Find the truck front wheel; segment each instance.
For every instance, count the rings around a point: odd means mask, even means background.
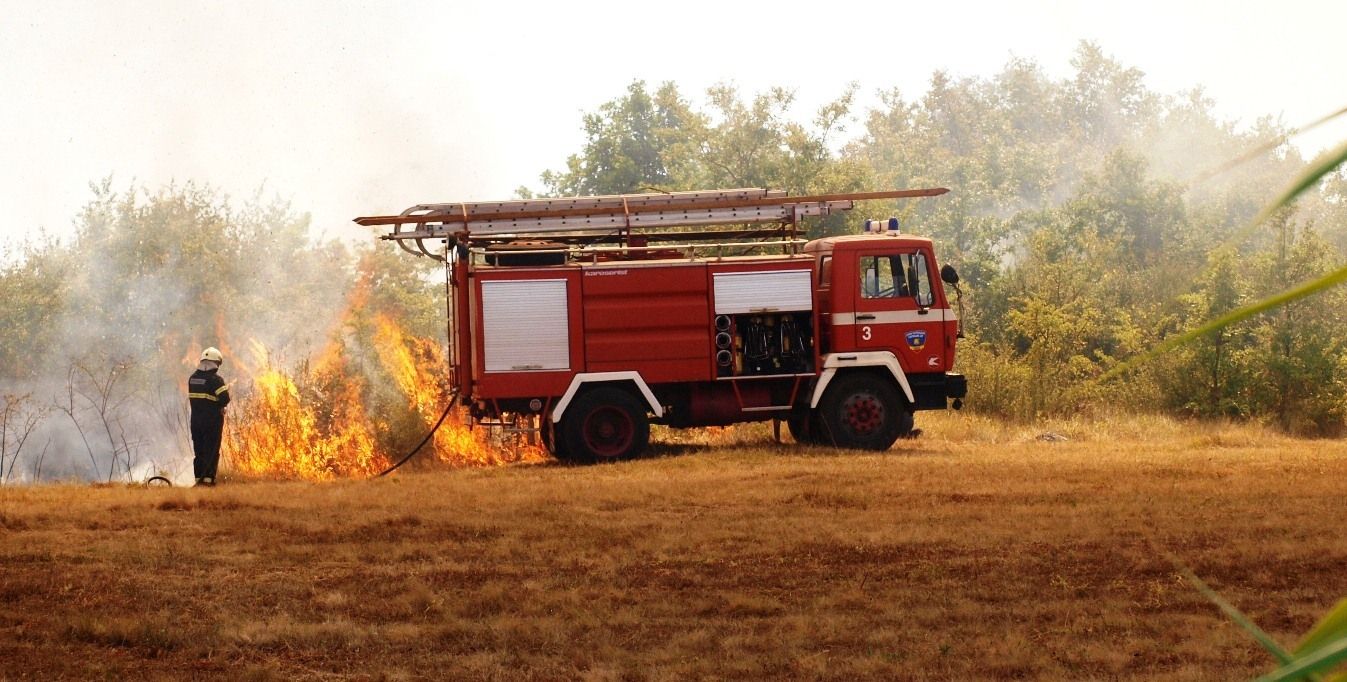
[[[913,422],[911,411],[891,383],[870,374],[848,374],[836,378],[826,391],[819,404],[821,420],[826,431],[818,436],[819,440],[841,447],[874,450],[887,450],[900,436],[910,432]]]
[[[585,461],[613,461],[631,458],[644,451],[649,444],[649,423],[644,405],[627,392],[617,388],[600,387],[586,392],[577,398],[567,410],[560,426],[560,442],[570,459]]]

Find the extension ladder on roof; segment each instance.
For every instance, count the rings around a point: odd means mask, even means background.
[[[356,218],[355,222],[364,226],[391,226],[391,231],[380,238],[397,241],[409,253],[438,257],[425,248],[424,239],[442,239],[461,244],[490,244],[522,238],[539,239],[569,244],[628,243],[634,232],[652,240],[685,241],[763,237],[764,231],[672,231],[681,228],[778,222],[793,240],[800,217],[821,216],[853,208],[856,201],[933,196],[947,193],[946,188],[933,188],[815,195],[790,197],[784,191],[756,188],[479,202],[458,202],[415,205],[398,215]],[[406,242],[414,242],[421,253],[412,250]],[[658,230],[671,230],[657,237]]]

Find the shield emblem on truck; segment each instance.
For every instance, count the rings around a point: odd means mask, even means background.
[[[906,332],[905,337],[907,343],[910,349],[914,351],[919,351],[923,349],[926,343],[927,335],[926,331],[922,330],[914,330]]]

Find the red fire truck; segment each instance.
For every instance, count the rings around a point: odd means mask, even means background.
[[[456,395],[477,422],[535,432],[557,458],[579,461],[631,458],[647,448],[651,423],[688,428],[764,420],[784,421],[797,442],[882,450],[913,431],[914,411],[961,406],[967,381],[953,370],[960,327],[941,282],[957,287],[958,275],[950,265],[938,266],[931,239],[900,233],[897,220],[866,221],[863,233],[809,240],[800,237],[803,219],[852,209],[856,201],[937,196],[944,188],[791,197],[780,191],[749,189],[416,205],[399,215],[358,218],[358,224],[391,228],[382,236],[409,252],[443,261],[447,266],[451,378]]]

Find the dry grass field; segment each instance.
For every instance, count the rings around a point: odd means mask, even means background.
[[[666,442],[643,461],[587,468],[546,465],[415,473],[372,482],[310,483],[235,481],[207,490],[61,485],[0,489],[0,678],[459,679],[1238,679],[1272,669],[1268,657],[1178,575],[1163,553],[1171,552],[1287,645],[1347,591],[1347,442],[1285,439],[1251,427],[1196,425],[1147,419],[1009,427],[962,415],[923,416],[924,436],[877,455],[773,445],[762,428],[706,435],[715,444]],[[1071,439],[1060,443],[1035,439],[1049,429]]]

